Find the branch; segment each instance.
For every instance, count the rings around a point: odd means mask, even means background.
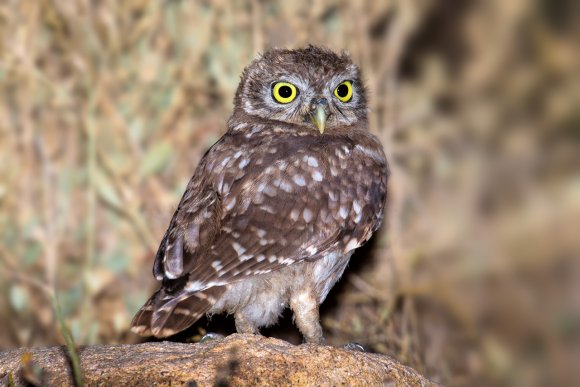
[[[347,350],[328,346],[308,345],[295,346],[284,341],[260,336],[234,334],[225,338],[203,343],[189,344],[169,342],[158,342],[130,345],[101,345],[78,347],[84,382],[88,385],[196,385],[250,385],[377,385],[426,386],[435,385],[411,368],[402,365],[388,356]],[[45,385],[74,385],[65,346],[38,348],[23,348],[0,352],[0,385],[22,385],[26,382]]]

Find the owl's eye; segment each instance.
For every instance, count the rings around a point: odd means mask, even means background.
[[[352,87],[352,82],[350,81],[344,81],[336,87],[334,91],[334,95],[342,102],[348,102],[351,100],[353,92]]]
[[[276,82],[272,87],[272,93],[273,97],[278,103],[285,104],[292,102],[296,98],[298,94],[298,89],[293,85],[289,83],[285,82]]]

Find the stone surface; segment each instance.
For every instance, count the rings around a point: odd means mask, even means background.
[[[188,344],[169,342],[160,342],[129,345],[113,345],[85,346],[79,348],[81,366],[85,385],[129,385],[133,386],[222,385],[379,385],[422,386],[435,385],[411,368],[402,365],[388,356],[347,350],[328,346],[306,345],[295,346],[284,341],[260,336],[234,334],[225,338],[204,343]],[[36,378],[37,383],[52,385],[73,385],[70,368],[64,347],[25,348],[0,352],[0,385],[8,385],[9,377],[16,386],[23,382],[23,374],[28,380]]]

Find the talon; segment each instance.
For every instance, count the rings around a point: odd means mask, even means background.
[[[351,342],[344,345],[343,346],[344,349],[353,351],[362,352],[368,352],[366,348],[362,344],[355,342]]]
[[[200,339],[199,343],[204,343],[209,342],[215,340],[223,339],[225,336],[221,334],[217,333],[210,332],[206,334]]]

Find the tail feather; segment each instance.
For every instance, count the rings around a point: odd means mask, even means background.
[[[223,286],[217,286],[193,293],[186,292],[180,293],[167,297],[164,293],[163,289],[158,290],[145,304],[138,312],[131,323],[131,330],[135,333],[144,336],[154,336],[158,338],[168,337],[186,329],[207,313],[219,298],[227,289]]]
[[[134,317],[131,323],[131,331],[139,335],[144,336],[152,336],[151,327],[151,318],[153,314],[153,306],[156,300],[159,296],[160,290],[157,290],[149,299],[140,309]]]

